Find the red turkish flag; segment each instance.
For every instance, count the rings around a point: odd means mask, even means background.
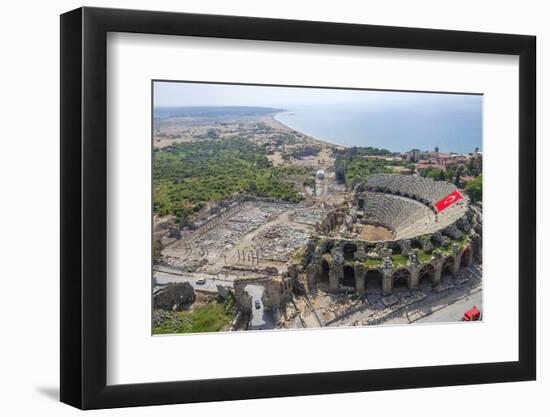
[[[446,208],[458,200],[464,197],[462,195],[458,190],[456,190],[451,193],[439,201],[434,204],[434,205],[438,212],[439,212]]]

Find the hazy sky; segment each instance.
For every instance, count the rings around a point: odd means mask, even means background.
[[[274,87],[215,84],[187,83],[181,82],[154,82],[154,107],[215,106],[260,106],[290,108],[296,106],[331,104],[348,104],[358,103],[382,105],[386,103],[390,105],[401,104],[413,105],[417,103],[427,103],[441,105],[479,105],[482,96],[474,96],[451,94],[438,94],[368,91],[312,88]]]

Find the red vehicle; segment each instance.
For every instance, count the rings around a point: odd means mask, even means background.
[[[464,321],[479,321],[481,318],[481,312],[475,305],[474,307],[466,311],[462,319]]]

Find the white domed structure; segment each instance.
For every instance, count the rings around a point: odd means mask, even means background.
[[[316,173],[316,179],[321,180],[325,179],[325,171],[321,169],[319,169]]]

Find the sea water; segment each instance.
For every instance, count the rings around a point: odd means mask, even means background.
[[[470,153],[477,148],[482,149],[482,107],[483,97],[479,95],[419,94],[415,98],[413,94],[401,95],[400,100],[373,100],[365,102],[332,104],[325,103],[294,106],[288,106],[284,112],[277,113],[275,118],[290,127],[306,134],[325,141],[349,147],[355,146],[384,148],[394,152],[407,151],[412,149],[433,150],[436,146],[442,152]]]

